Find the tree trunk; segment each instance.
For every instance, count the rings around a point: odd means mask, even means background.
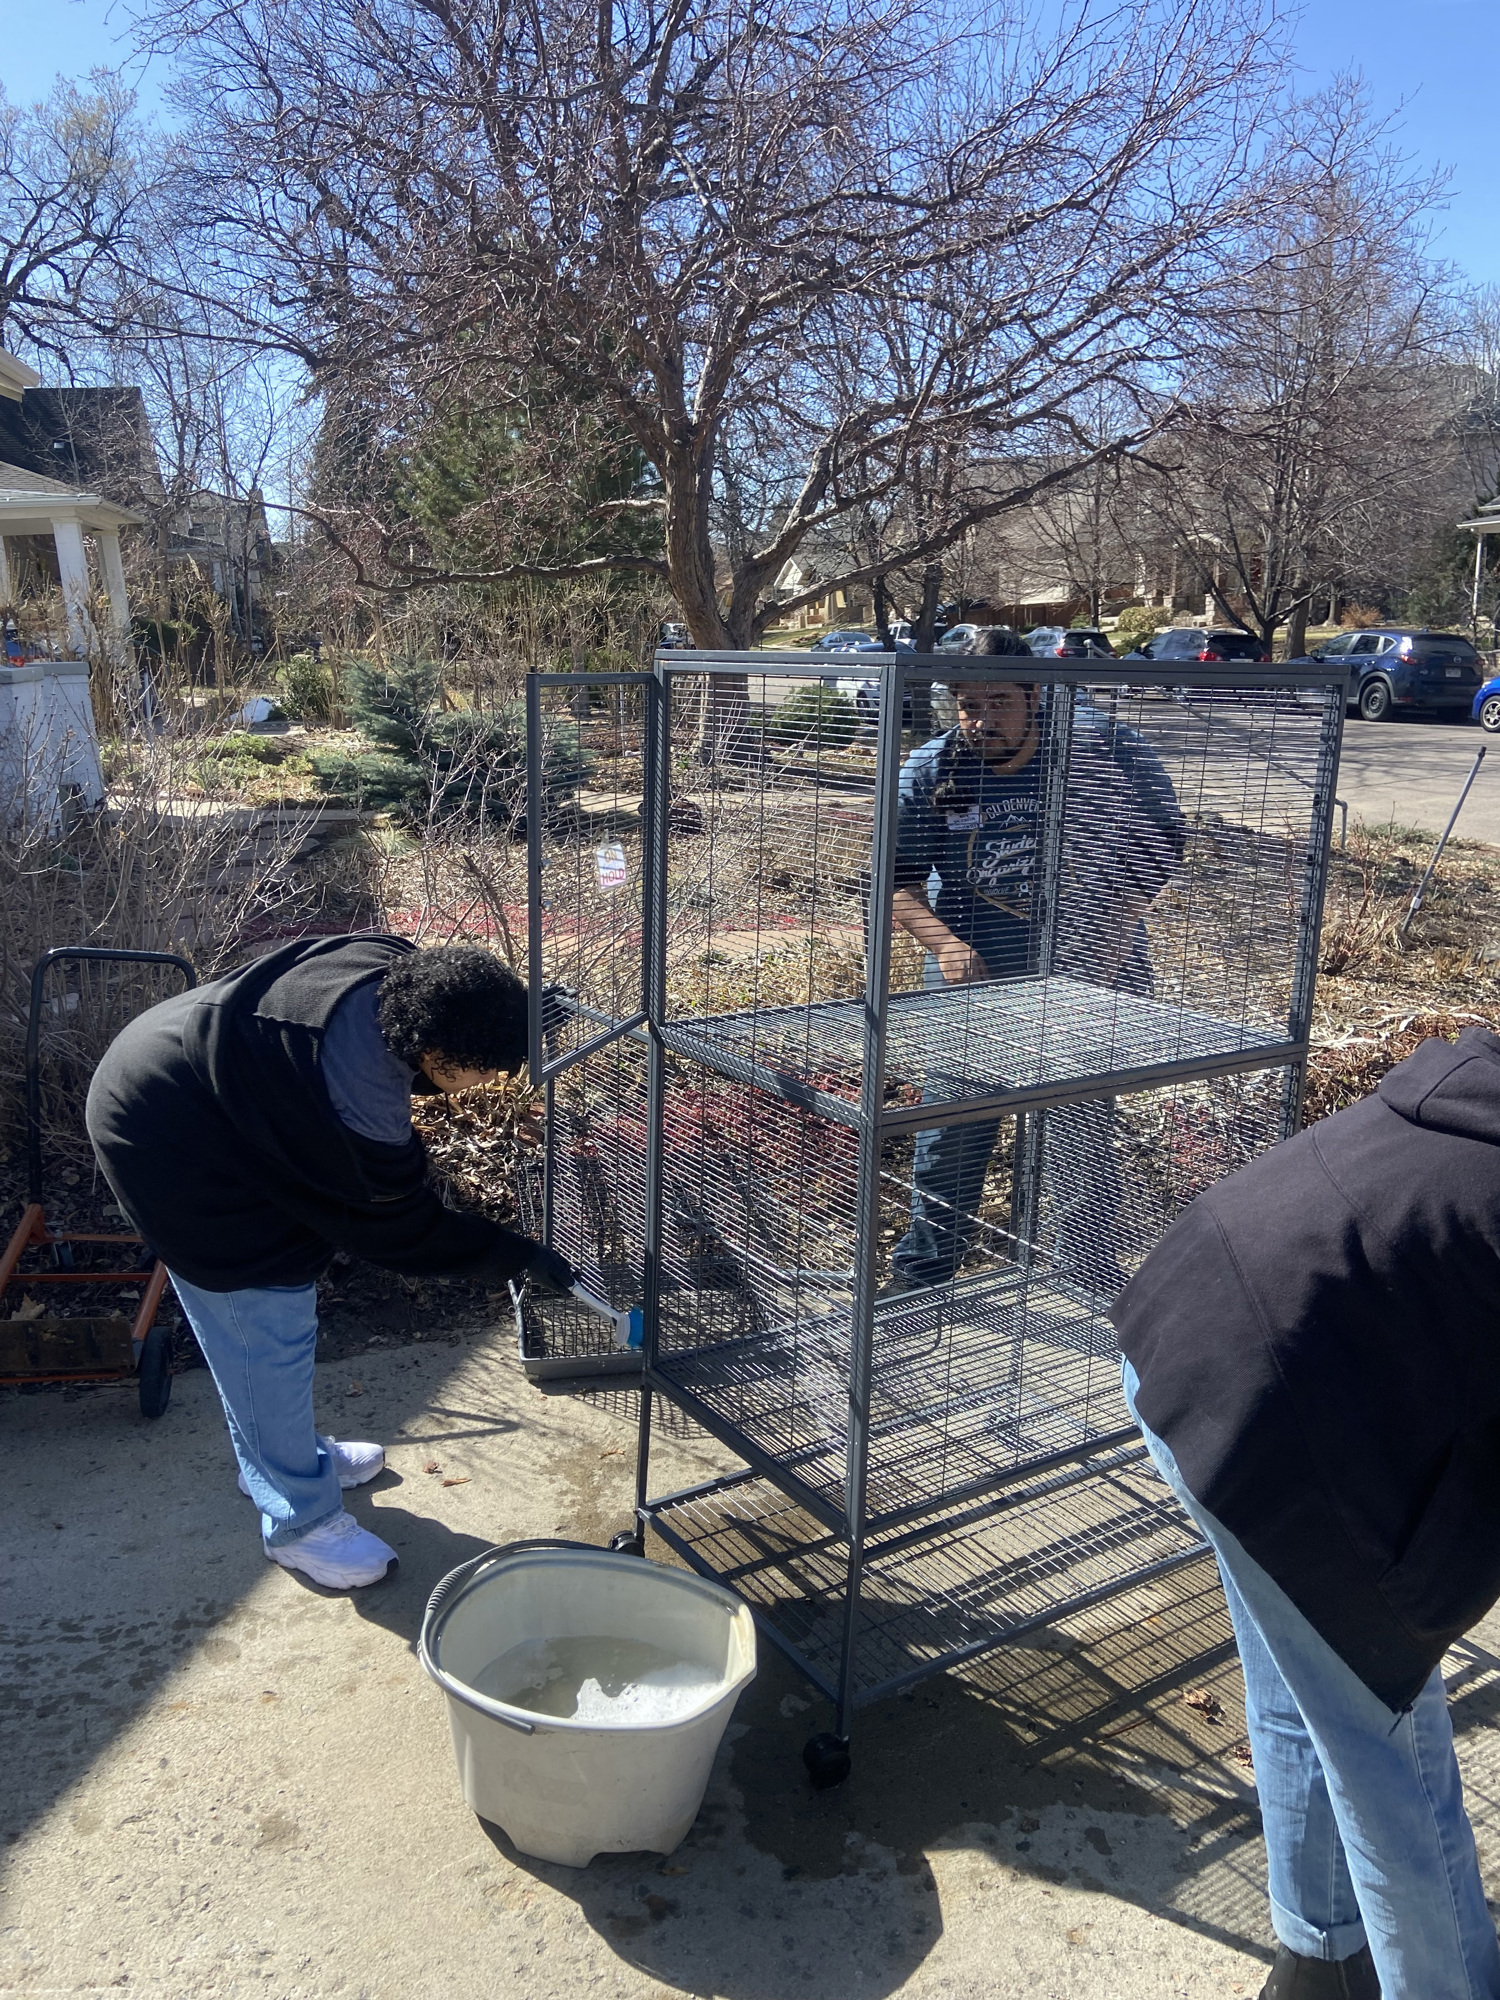
[[[892,648],[889,617],[889,604],[885,575],[876,575],[873,584],[873,609],[876,632],[883,648],[888,651]]]
[[[590,693],[587,685],[581,685],[572,695],[571,706],[574,719],[582,723],[589,721],[590,709]],[[587,649],[585,639],[575,635],[570,642],[571,671],[579,676],[584,672]]]
[[[1292,607],[1287,623],[1287,659],[1300,658],[1305,654],[1310,592],[1303,589]]]
[[[941,564],[935,563],[924,567],[921,605],[914,637],[915,649],[919,654],[933,651],[938,604],[943,572]]]
[[[665,542],[669,581],[695,647],[706,650],[741,649],[749,643],[749,633],[732,631],[720,604],[709,527],[708,507],[712,477],[711,448],[700,453],[668,453],[664,476],[668,497]],[[703,765],[742,760],[746,751],[746,722],[749,688],[747,675],[721,674],[703,675],[694,755]]]

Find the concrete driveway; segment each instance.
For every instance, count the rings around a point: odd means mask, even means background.
[[[799,1745],[824,1718],[797,1677],[769,1648],[730,1730],[697,1825],[676,1855],[608,1857],[579,1872],[528,1860],[462,1806],[441,1700],[413,1653],[425,1597],[446,1569],[492,1541],[548,1533],[601,1542],[629,1513],[634,1398],[541,1396],[496,1339],[474,1332],[319,1369],[323,1427],[390,1443],[391,1469],[352,1502],[402,1553],[395,1579],[345,1598],[326,1594],[265,1563],[206,1374],[179,1377],[167,1417],[144,1425],[127,1389],[0,1395],[5,1464],[5,1869],[0,1991],[22,1995],[384,2000],[710,1995],[730,2000],[878,2000],[895,1993],[968,2000],[1255,1995],[1269,1954],[1254,1790],[1245,1764],[1240,1683],[1221,1597],[1207,1562],[861,1715],[848,1785],[816,1796],[801,1775]],[[1484,1632],[1449,1659],[1485,1861],[1500,1865],[1500,1768],[1487,1725],[1500,1709],[1500,1657]],[[663,1483],[685,1483],[722,1462],[701,1436],[677,1435],[656,1463]]]
[[[1374,723],[1351,717],[1345,726],[1337,795],[1348,803],[1350,816],[1372,825],[1388,822],[1442,832],[1478,750],[1488,744],[1489,752],[1455,829],[1455,836],[1500,844],[1500,737],[1489,737],[1476,726],[1416,719]]]

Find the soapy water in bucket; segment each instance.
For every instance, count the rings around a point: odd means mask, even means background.
[[[568,1638],[533,1638],[512,1647],[487,1664],[472,1680],[476,1692],[541,1715],[588,1723],[642,1726],[669,1724],[698,1709],[720,1686],[720,1678],[712,1669],[680,1657],[647,1642],[600,1634]]]

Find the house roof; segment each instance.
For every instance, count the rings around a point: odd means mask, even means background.
[[[0,351],[0,396],[20,403],[26,390],[38,386],[41,377],[31,368],[6,352]]]
[[[68,484],[128,508],[153,507],[162,501],[161,479],[140,388],[114,385],[90,387],[26,387],[21,396],[0,397],[0,462]]]
[[[57,520],[71,520],[90,528],[117,528],[138,524],[143,517],[133,511],[86,490],[47,477],[23,467],[0,461],[0,531],[15,534],[48,533]]]

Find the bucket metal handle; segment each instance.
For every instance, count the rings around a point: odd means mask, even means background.
[[[610,1553],[593,1545],[564,1539],[534,1538],[492,1547],[478,1553],[442,1578],[429,1598],[422,1624],[418,1649],[420,1662],[431,1678],[453,1698],[522,1734],[535,1734],[535,1725],[513,1714],[499,1704],[449,1675],[433,1658],[428,1642],[442,1611],[462,1586],[489,1563],[515,1554],[539,1550],[580,1550],[593,1554]]]

